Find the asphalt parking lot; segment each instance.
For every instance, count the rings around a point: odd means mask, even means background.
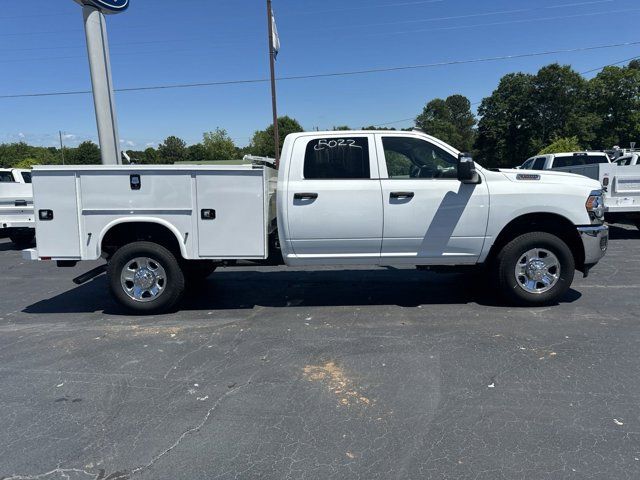
[[[577,278],[566,300],[555,307],[517,310],[496,305],[486,296],[492,285],[479,285],[474,276],[436,274],[408,269],[349,270],[321,269],[309,272],[282,268],[224,269],[213,274],[202,289],[192,292],[179,313],[154,317],[126,316],[108,296],[104,276],[77,288],[70,279],[92,266],[56,270],[53,264],[25,262],[7,239],[0,242],[0,479],[80,480],[257,478],[362,479],[421,478],[440,479],[640,479],[640,279],[640,233],[631,227],[613,226],[609,254],[587,279]]]

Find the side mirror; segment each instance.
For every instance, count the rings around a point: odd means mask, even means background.
[[[476,170],[474,162],[470,154],[466,153],[460,153],[458,157],[457,166],[457,176],[459,181],[465,184],[476,184],[480,183],[480,177]]]

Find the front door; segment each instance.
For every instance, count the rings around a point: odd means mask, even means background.
[[[332,263],[375,263],[379,262],[382,239],[383,210],[380,184],[373,135],[361,134],[342,136],[328,134],[325,139],[314,136],[303,136],[298,138],[293,147],[293,158],[303,160],[291,162],[287,193],[287,225],[292,249],[296,257],[310,261],[316,258],[322,262],[328,260]]]
[[[489,207],[488,189],[485,182],[477,185],[462,184],[457,178],[457,155],[446,145],[417,134],[391,134],[376,134],[377,149],[379,153],[384,214],[384,222],[382,252],[382,263],[441,264],[475,263],[479,258],[486,236]]]

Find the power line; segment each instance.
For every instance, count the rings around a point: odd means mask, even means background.
[[[425,19],[415,19],[382,23],[360,24],[353,24],[349,27],[362,27],[383,26],[422,23],[473,18],[520,13],[533,12],[548,9],[555,9],[598,4],[614,2],[616,0],[598,0],[569,4],[562,4],[558,5],[532,8],[517,9],[496,11],[469,14],[439,17],[432,17]],[[596,13],[586,13],[583,15],[598,15],[606,12],[598,12]],[[344,27],[335,27],[339,29]]]
[[[489,57],[465,60],[456,60],[424,64],[388,67],[327,73],[285,76],[280,77],[276,80],[283,81],[351,76],[388,72],[422,69],[459,65],[491,62],[543,56],[558,54],[584,52],[605,49],[640,45],[640,41],[636,41],[586,47],[519,54]],[[123,88],[115,89],[116,92],[129,92],[179,89],[231,85],[264,83],[270,80],[262,77],[261,79],[248,79],[178,84]],[[0,95],[0,99],[36,97],[67,96],[72,95],[89,94],[92,90],[83,90],[79,91],[49,92],[20,94]]]

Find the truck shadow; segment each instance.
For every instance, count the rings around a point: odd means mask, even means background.
[[[284,269],[241,271],[232,268],[219,270],[196,288],[192,288],[180,307],[182,311],[251,309],[257,306],[282,308],[303,306],[312,307],[390,305],[405,307],[416,307],[420,305],[450,304],[455,305],[474,303],[486,306],[504,306],[497,294],[479,276],[472,274],[443,274],[405,269],[293,271]],[[103,312],[110,315],[131,315],[111,299],[105,277],[101,276],[91,282],[46,300],[40,301],[27,307],[24,312],[29,314],[84,313]],[[561,303],[571,303],[582,297],[578,291],[571,290]]]
[[[609,227],[610,240],[623,240],[640,239],[640,231],[634,226],[629,226],[615,225],[610,224]]]

